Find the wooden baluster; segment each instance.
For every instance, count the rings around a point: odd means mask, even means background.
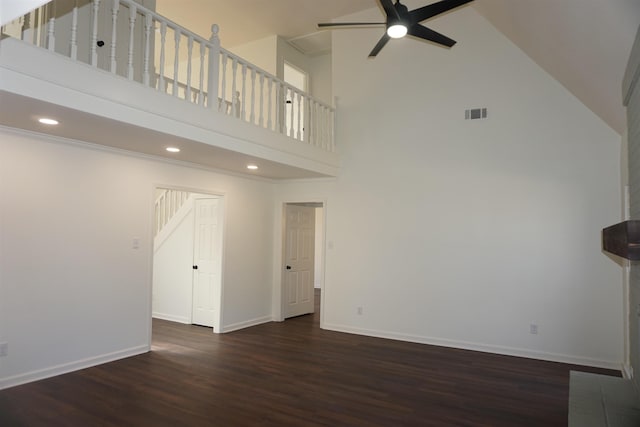
[[[322,147],[321,130],[322,123],[321,118],[321,104],[317,103],[319,104],[316,104],[316,110],[315,114],[316,120],[315,132],[316,136],[316,144],[318,147]]]
[[[264,73],[260,73],[260,79],[259,88],[260,92],[259,103],[260,101],[259,108],[259,125],[260,127],[264,127],[264,81],[265,77]]]
[[[255,125],[255,111],[256,95],[255,97],[256,91],[256,69],[252,67],[251,74],[252,85],[251,90],[251,107],[250,122]]]
[[[70,58],[75,61],[77,58],[77,38],[78,16],[78,4],[77,0],[75,0],[74,5],[72,12],[71,36],[70,39]]]
[[[92,7],[92,21],[91,25],[92,29],[90,52],[90,60],[92,66],[97,67],[97,44],[98,22],[98,16],[100,0],[93,0]]]
[[[328,110],[326,106],[323,106],[322,109],[323,113],[322,138],[323,142],[322,144],[322,148],[327,148],[327,144],[328,140],[327,136],[328,134],[327,130],[328,128]]]
[[[314,122],[313,127],[314,139],[316,143],[316,146],[319,146],[321,141],[320,142],[319,131],[320,122],[319,111],[319,105],[318,103],[314,103]]]
[[[194,40],[192,35],[190,34],[188,38],[188,50],[187,73],[187,85],[186,90],[185,99],[191,102],[194,102],[191,98],[192,89],[191,86],[192,61],[193,42]]]
[[[272,99],[273,83],[273,79],[269,77],[268,86],[268,111],[267,128],[272,131],[272,115],[273,103]]]
[[[304,117],[302,133],[303,138],[301,139],[307,141],[307,143],[311,144],[311,139],[309,130],[310,128],[310,114],[311,98],[307,96],[305,97],[304,112]]]
[[[334,107],[332,110],[332,114],[330,126],[331,126],[330,131],[330,145],[329,150],[332,152],[336,151],[335,150],[335,143],[336,121],[336,113],[335,106],[337,106],[337,97],[334,97]]]
[[[55,6],[55,2],[51,2],[48,9],[49,13],[48,31],[47,40],[47,47],[49,51],[55,51],[55,12],[56,14]]]
[[[317,141],[317,145],[318,147],[322,147],[323,142],[322,137],[322,128],[323,124],[322,119],[322,106],[321,104],[317,104],[316,109],[316,129],[315,129]]]
[[[311,100],[311,104],[309,107],[309,125],[307,133],[309,136],[309,142],[316,146],[318,145],[318,139],[315,132],[317,125],[315,112],[316,110],[316,102]]]
[[[135,25],[137,14],[137,8],[134,3],[129,6],[129,42],[128,53],[127,72],[127,76],[129,80],[133,80],[134,74],[133,58],[134,56],[134,35]]]
[[[164,70],[165,66],[165,60],[166,38],[167,25],[166,21],[162,21],[160,30],[161,36],[161,42],[159,68],[159,86],[160,90],[166,92],[165,85],[165,74]]]
[[[200,106],[204,106],[204,71],[205,49],[206,48],[205,43],[199,42],[200,46],[200,65],[199,84],[198,103]]]
[[[153,18],[151,14],[147,13],[145,16],[144,32],[145,42],[144,54],[143,67],[143,83],[146,87],[150,85],[150,63],[149,65],[150,60],[151,34],[151,30],[153,22]]]
[[[239,118],[240,118],[240,109],[241,105],[239,105],[241,101],[240,100],[240,92],[238,91],[236,91],[234,95],[233,103],[234,101],[235,103],[235,107],[234,105],[233,111],[234,117]]]
[[[155,214],[154,233],[154,237],[158,234],[159,224],[159,219],[160,219],[158,207],[158,203],[156,201],[155,208]]]
[[[179,67],[180,45],[181,35],[181,30],[175,27],[174,32],[175,48],[174,59],[173,80],[172,95],[176,97],[178,96],[179,83],[178,79]]]
[[[231,112],[232,115],[237,117],[237,102],[236,98],[237,90],[237,68],[238,64],[237,57],[234,56],[232,62],[232,89]]]
[[[247,64],[243,62],[242,67],[242,91],[241,112],[241,119],[246,122],[246,82],[247,68]]]
[[[218,110],[226,113],[226,76],[228,56],[227,52],[222,52],[222,62],[221,66],[222,70],[221,87],[222,92],[220,97],[220,101]]]
[[[173,191],[172,194],[172,205],[171,214],[172,218],[173,216],[177,210],[178,205],[177,200],[178,195],[176,191]]]
[[[276,81],[276,112],[275,110],[276,116],[276,131],[281,134],[283,133],[282,128],[282,90],[281,83],[278,81]]]
[[[322,119],[321,124],[322,122],[321,131],[321,135],[322,145],[321,143],[322,148],[326,148],[327,140],[326,136],[327,134],[326,130],[327,126],[326,124],[327,122],[327,110],[325,106],[321,106]]]
[[[112,12],[112,28],[111,39],[110,62],[110,73],[116,73],[117,69],[116,54],[117,32],[117,17],[119,10],[119,0],[113,0],[112,5],[111,14]]]
[[[213,109],[214,107],[218,105],[219,81],[220,57],[221,48],[220,47],[220,40],[218,36],[219,28],[218,24],[213,24],[211,28],[212,34],[210,38],[208,80],[208,107]]]
[[[287,135],[293,138],[294,136],[294,116],[293,111],[294,103],[294,94],[293,90],[290,86],[287,90],[288,90],[288,94],[289,98],[287,99],[292,103],[288,104],[287,104],[290,112],[289,117],[288,130]]]
[[[166,225],[169,219],[170,215],[170,194],[169,192],[169,197],[165,197],[164,210],[164,221],[163,225]]]
[[[302,135],[301,130],[301,119],[302,111],[301,107],[302,101],[300,92],[295,91],[296,96],[297,116],[297,126],[296,139],[301,140],[302,140],[301,135]]]

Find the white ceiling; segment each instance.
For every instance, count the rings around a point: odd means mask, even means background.
[[[623,132],[626,120],[621,95],[621,84],[626,64],[640,20],[640,0],[476,0],[472,5],[535,61],[575,95],[589,108],[619,133]],[[288,39],[300,38],[304,41],[316,42],[315,35],[305,40],[306,36],[317,32],[316,24],[369,8],[378,7],[377,0],[157,0],[158,12],[205,37],[209,37],[211,24],[216,23],[221,26],[220,35],[223,46],[230,47],[275,34]],[[434,2],[431,0],[404,0],[410,8]],[[315,53],[323,51],[322,46],[314,46]]]

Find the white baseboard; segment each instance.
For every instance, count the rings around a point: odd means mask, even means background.
[[[561,354],[549,353],[526,349],[476,343],[421,336],[383,331],[356,328],[344,325],[326,323],[325,321],[323,328],[328,330],[395,340],[462,349],[512,356],[556,362],[609,369],[613,370],[620,371],[622,364],[618,361],[613,361],[601,360]]]
[[[129,357],[145,353],[149,351],[149,346],[144,345],[102,355],[88,358],[26,373],[4,378],[0,378],[0,390],[44,379],[63,374],[75,371],[110,362]]]
[[[226,333],[265,323],[271,322],[273,320],[271,316],[265,316],[258,318],[249,320],[228,325],[224,325],[221,329],[221,333]]]
[[[191,324],[191,319],[181,316],[177,316],[163,313],[153,312],[152,315],[153,318],[175,322],[185,324]]]
[[[628,379],[633,379],[634,375],[633,367],[630,365],[626,363],[625,362],[622,366],[622,372],[623,378]]]

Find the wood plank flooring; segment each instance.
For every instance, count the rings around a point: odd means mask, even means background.
[[[617,373],[596,369],[582,369],[576,366],[337,333],[319,329],[318,314],[258,326],[223,335],[215,335],[207,328],[154,320],[153,352],[41,381],[0,391],[0,426],[373,426],[567,426],[569,373],[571,369],[613,374]]]

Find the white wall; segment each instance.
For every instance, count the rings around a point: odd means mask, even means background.
[[[329,105],[333,105],[332,84],[332,69],[331,54],[327,54],[309,58],[309,64],[312,74],[310,84],[310,93],[321,101]]]
[[[0,359],[0,388],[121,357],[146,351],[149,345],[152,227],[154,186],[175,186],[225,195],[225,213],[222,328],[227,330],[271,320],[271,292],[273,228],[273,189],[271,183],[255,179],[245,179],[135,156],[55,142],[49,138],[0,129],[0,219],[0,340],[9,342],[9,356]],[[140,249],[132,249],[134,237],[140,238]]]
[[[0,0],[0,25],[3,25],[15,19],[48,2],[50,0]]]
[[[619,267],[601,252],[600,230],[620,220],[620,137],[490,25],[470,7],[432,21],[433,28],[459,41],[451,51],[410,39],[391,41],[373,61],[366,57],[382,33],[375,29],[346,30],[333,33],[334,94],[340,98],[336,141],[343,156],[343,170],[336,182],[281,184],[278,197],[288,201],[309,193],[327,199],[327,249],[323,324],[325,328],[415,341],[601,366],[619,368],[622,361],[622,279]],[[463,121],[465,108],[488,107],[489,119],[482,121]],[[344,20],[376,19],[380,11],[373,10]],[[530,323],[538,324],[539,334],[529,334]],[[364,315],[357,315],[357,306],[363,306]]]
[[[239,46],[235,46],[229,50],[235,54],[270,73],[277,76],[277,36],[270,36],[265,38],[253,41]],[[222,47],[224,47],[224,40],[221,38]]]

